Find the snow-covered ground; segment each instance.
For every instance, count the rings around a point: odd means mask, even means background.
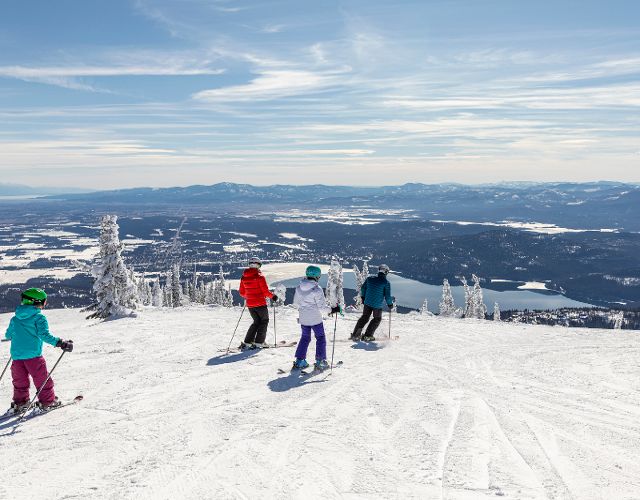
[[[640,339],[637,332],[570,329],[415,316],[394,316],[392,327],[399,340],[364,346],[344,341],[357,318],[353,315],[339,319],[335,357],[345,363],[332,372],[306,378],[277,373],[278,368],[288,369],[295,352],[290,348],[226,355],[217,350],[226,347],[242,309],[200,308],[146,310],[140,317],[96,324],[85,320],[78,310],[47,310],[52,332],[76,342],[76,351],[65,356],[54,375],[59,396],[66,399],[84,393],[85,402],[20,424],[0,423],[0,498],[219,499],[235,498],[460,499],[504,498],[519,499],[636,499],[640,497]],[[295,311],[283,307],[277,316],[278,340],[298,337]],[[7,405],[10,398],[10,381],[4,378],[0,390]],[[46,354],[50,367],[61,351],[46,346]],[[248,324],[246,312],[234,344],[239,342]],[[5,327],[11,315],[1,315],[0,328]],[[386,314],[378,334],[387,333]],[[9,344],[0,344],[5,363]],[[332,332],[333,322],[326,320],[327,331]]]

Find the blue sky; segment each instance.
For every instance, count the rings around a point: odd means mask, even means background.
[[[4,3],[0,20],[0,168],[2,182],[101,188],[203,184],[221,182],[376,185],[415,182],[584,181],[604,179],[640,182],[640,1],[544,0],[301,1],[209,0],[38,0]]]

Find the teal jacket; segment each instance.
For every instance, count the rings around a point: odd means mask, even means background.
[[[42,355],[43,341],[55,346],[60,339],[50,334],[47,320],[40,308],[30,305],[21,305],[17,307],[15,315],[11,320],[5,334],[5,338],[11,340],[11,357],[15,360],[24,360],[38,357]]]
[[[386,277],[383,273],[379,273],[377,277],[368,277],[362,286],[360,292],[364,304],[374,309],[381,309],[385,302],[390,306],[393,304],[393,299],[391,295],[391,289],[390,284]]]

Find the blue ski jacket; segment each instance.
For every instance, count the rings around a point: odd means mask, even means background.
[[[22,360],[35,358],[42,355],[43,341],[55,346],[60,339],[50,334],[48,325],[48,321],[40,309],[32,305],[21,305],[16,308],[15,316],[11,319],[5,334],[5,338],[11,340],[11,357],[15,360]]]
[[[393,304],[393,299],[391,295],[391,286],[384,273],[380,273],[375,277],[368,277],[362,285],[360,292],[364,304],[374,309],[382,309],[385,302],[390,306]]]

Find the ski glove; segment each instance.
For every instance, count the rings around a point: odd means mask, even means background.
[[[56,347],[60,347],[63,351],[68,352],[72,352],[73,350],[74,345],[72,340],[65,341],[61,339],[60,338],[56,344]]]
[[[331,309],[330,315],[332,316],[336,314],[336,313],[340,313],[342,316],[342,309],[340,305],[333,307]]]
[[[281,302],[278,296],[274,295],[271,299],[272,305],[277,305]]]

